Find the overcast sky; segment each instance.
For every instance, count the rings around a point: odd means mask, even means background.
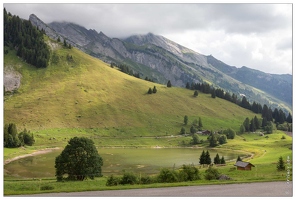
[[[121,38],[136,34],[145,34],[149,32],[165,37],[197,52],[206,55],[212,55],[218,59],[229,65],[239,67],[245,66],[272,74],[292,74],[292,4],[191,4],[95,4],[15,4],[3,3],[7,11],[24,19],[28,19],[29,15],[33,13],[46,23],[54,21],[67,21],[76,23],[90,29],[94,29],[98,32],[102,31],[106,36]]]

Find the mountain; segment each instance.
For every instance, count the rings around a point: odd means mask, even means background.
[[[69,49],[56,41],[45,37],[46,42],[52,49],[52,61],[47,68],[36,69],[17,56],[14,48],[4,55],[4,68],[10,68],[21,74],[21,84],[16,93],[4,95],[4,123],[16,123],[19,131],[25,128],[34,132],[34,137],[41,143],[49,144],[49,138],[45,139],[39,131],[54,133],[56,141],[65,141],[69,132],[82,135],[81,130],[85,131],[92,138],[103,142],[105,137],[111,136],[120,143],[120,138],[127,138],[137,136],[159,136],[174,135],[178,134],[183,126],[184,115],[188,115],[190,122],[201,117],[205,129],[214,130],[219,130],[223,128],[232,128],[237,130],[246,117],[253,118],[254,113],[235,104],[220,98],[210,98],[210,95],[201,93],[197,97],[193,97],[193,91],[184,88],[176,87],[169,88],[164,85],[149,82],[123,73],[100,60],[74,48]],[[148,89],[155,86],[158,91],[154,94],[147,94]],[[189,132],[191,124],[184,127]],[[151,137],[152,141],[156,139]]]
[[[207,82],[217,88],[221,88],[237,95],[242,94],[246,96],[250,102],[255,101],[260,103],[269,105],[273,108],[278,107],[290,112],[292,107],[292,75],[274,75],[251,69],[246,67],[238,68],[226,64],[210,55],[206,56],[182,46],[162,36],[156,35],[149,33],[145,35],[134,35],[124,39],[110,38],[101,32],[98,32],[92,29],[88,30],[82,26],[73,23],[65,22],[54,22],[47,24],[44,23],[34,15],[30,15],[30,20],[32,24],[40,28],[45,27],[50,27],[45,30],[46,34],[53,38],[57,38],[57,35],[81,50],[108,63],[124,63],[140,74],[142,78],[148,77],[158,83],[165,84],[169,79],[174,86],[185,87],[186,83],[199,82]]]

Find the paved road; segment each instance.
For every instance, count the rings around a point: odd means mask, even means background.
[[[293,197],[293,191],[292,182],[265,182],[263,183],[254,183],[232,184],[219,185],[197,186],[172,187],[164,188],[133,189],[125,190],[94,191],[79,192],[65,193],[49,193],[30,195],[17,195],[20,196],[47,197],[154,197],[219,197]]]

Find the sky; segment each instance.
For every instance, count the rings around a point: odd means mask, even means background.
[[[29,14],[36,14],[44,23],[49,23],[55,21],[66,21],[75,23],[89,29],[94,29],[98,32],[102,31],[107,36],[113,38],[124,38],[136,34],[146,34],[150,32],[157,35],[161,35],[179,44],[204,55],[211,55],[225,63],[232,66],[239,67],[245,66],[268,73],[275,74],[292,74],[292,40],[293,36],[292,27],[292,3],[286,3],[181,3],[143,3],[139,4],[133,3],[45,3],[12,3],[5,2],[3,5],[7,11],[24,19],[29,19]]]

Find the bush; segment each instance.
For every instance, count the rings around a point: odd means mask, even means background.
[[[115,186],[119,185],[121,180],[119,179],[121,178],[115,177],[112,175],[109,177],[108,178],[106,184],[106,186]]]
[[[200,178],[199,174],[199,170],[195,167],[192,165],[183,165],[180,172],[179,173],[179,181],[190,181],[199,180]]]
[[[157,181],[161,183],[167,183],[178,182],[178,175],[176,171],[170,170],[166,168],[163,168],[160,172],[160,173],[157,178]]]
[[[286,139],[286,137],[284,135],[280,138],[282,139]]]
[[[152,177],[148,176],[143,176],[142,178],[141,176],[140,183],[141,184],[151,184],[155,182],[156,182]]]
[[[205,173],[205,179],[208,180],[215,180],[219,179],[220,174],[218,170],[212,167],[211,167],[205,171],[206,175]]]
[[[132,174],[134,173],[125,172],[120,182],[120,184],[128,184],[133,185],[138,183],[136,175]]]

